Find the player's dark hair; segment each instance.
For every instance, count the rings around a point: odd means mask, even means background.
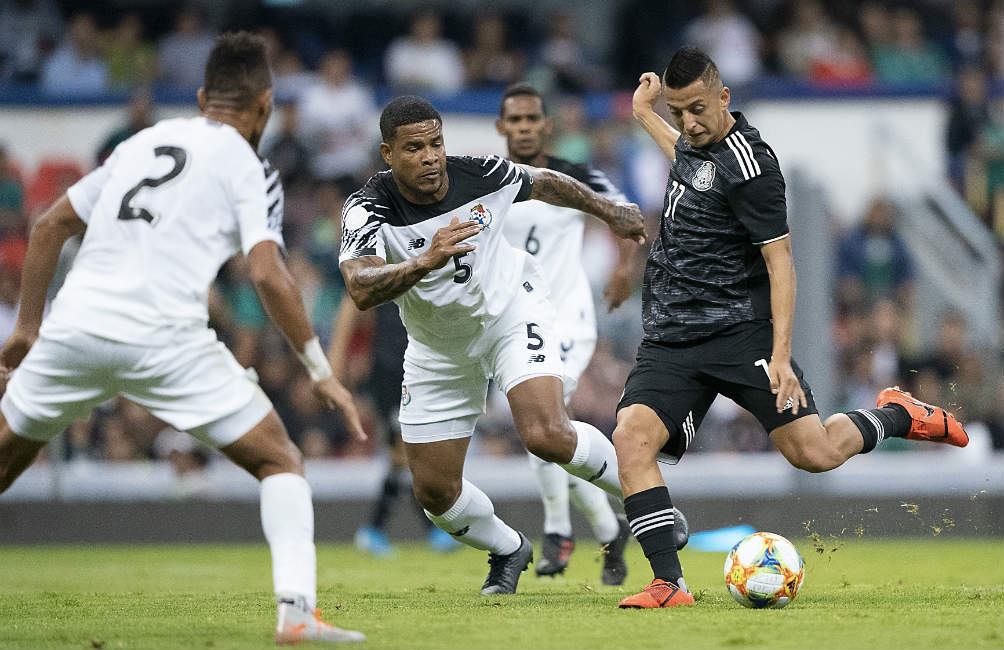
[[[543,114],[547,116],[547,108],[543,97],[539,91],[533,86],[525,82],[518,82],[507,87],[503,93],[499,106],[499,116],[502,117],[506,100],[511,97],[520,96],[529,96],[538,98],[540,100]]]
[[[436,109],[427,101],[420,97],[412,95],[406,95],[395,98],[383,109],[380,119],[380,128],[382,140],[389,143],[396,137],[397,127],[430,120],[437,120],[442,125],[442,118]]]
[[[261,37],[245,31],[223,33],[216,38],[206,64],[204,82],[204,90],[209,101],[229,104],[237,108],[249,107],[259,95],[272,87],[272,82],[265,41]]]
[[[698,48],[689,46],[681,48],[675,52],[665,70],[663,76],[663,82],[666,87],[674,89],[683,88],[700,79],[709,89],[722,82],[717,66],[707,54]]]

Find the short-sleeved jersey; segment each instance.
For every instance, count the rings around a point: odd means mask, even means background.
[[[533,255],[540,265],[549,284],[553,303],[558,304],[571,294],[584,274],[581,257],[585,214],[577,210],[556,206],[537,200],[531,200],[513,206],[504,225],[504,233],[511,245]],[[625,197],[608,179],[603,172],[585,165],[574,164],[560,158],[548,157],[547,168],[569,175],[609,199],[615,201],[624,201]]]
[[[78,328],[114,341],[141,344],[163,343],[180,330],[205,327],[208,321],[207,306],[209,288],[223,263],[240,250],[247,254],[257,243],[270,240],[282,247],[283,193],[278,171],[257,156],[252,147],[233,127],[201,117],[164,120],[122,142],[102,165],[67,190],[70,203],[87,226],[77,257],[46,321],[46,326]]]
[[[760,245],[786,237],[789,233],[786,214],[785,183],[775,154],[741,113],[732,113],[737,121],[725,138],[707,147],[695,148],[680,137],[675,148],[676,158],[670,172],[659,236],[655,239],[647,263],[643,286],[643,322],[646,340],[671,342],[702,339],[736,323],[771,318],[769,281]]]
[[[395,300],[410,337],[440,351],[467,350],[479,334],[504,311],[518,291],[523,291],[521,276],[525,264],[533,259],[525,253],[510,246],[503,236],[503,225],[512,203],[528,199],[532,186],[532,176],[510,161],[499,157],[448,157],[446,167],[450,183],[446,195],[435,204],[415,205],[402,196],[389,170],[373,175],[361,189],[350,196],[343,207],[340,262],[366,256],[377,256],[389,263],[400,263],[425,252],[437,230],[447,226],[455,216],[462,222],[472,220],[482,223],[485,229],[466,241],[478,247],[472,252],[454,257],[452,262],[428,274]]]

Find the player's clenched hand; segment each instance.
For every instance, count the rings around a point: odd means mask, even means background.
[[[641,75],[639,79],[639,84],[633,95],[632,102],[633,110],[636,114],[642,111],[652,111],[662,91],[661,82],[658,76],[653,72],[646,72]]]
[[[628,274],[619,272],[613,274],[608,281],[603,291],[603,295],[608,305],[608,312],[612,311],[618,307],[632,295],[632,288],[630,278]]]
[[[775,405],[778,413],[783,413],[790,399],[792,415],[797,415],[800,407],[807,407],[807,400],[798,378],[791,366],[789,361],[777,361],[772,358],[768,365],[768,374],[770,378],[771,392],[776,395]]]
[[[438,269],[443,267],[453,256],[470,252],[476,249],[476,245],[460,243],[481,232],[484,228],[479,222],[471,220],[461,223],[455,215],[450,224],[437,230],[427,250],[419,256],[423,261],[425,266],[430,269]]]
[[[357,440],[363,441],[368,438],[362,426],[359,414],[351,394],[335,377],[331,376],[313,383],[312,389],[316,397],[328,408],[340,412],[349,430]]]
[[[639,244],[644,244],[646,237],[644,225],[644,218],[637,204],[628,202],[616,202],[607,222],[612,232],[620,238],[633,240]]]

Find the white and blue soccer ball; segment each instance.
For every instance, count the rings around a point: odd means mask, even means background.
[[[779,535],[767,532],[756,532],[744,538],[732,548],[725,561],[724,572],[726,587],[734,599],[743,606],[751,608],[783,608],[796,598],[804,579],[804,562],[798,551],[790,541]]]

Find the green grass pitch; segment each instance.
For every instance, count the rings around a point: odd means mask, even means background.
[[[477,592],[487,571],[486,554],[465,548],[451,555],[435,555],[419,545],[400,545],[394,558],[374,559],[344,545],[318,545],[319,601],[327,619],[346,627],[365,631],[369,640],[353,648],[1004,648],[1004,555],[1001,540],[920,539],[876,540],[855,537],[824,540],[794,539],[806,560],[806,580],[797,601],[784,610],[747,610],[735,604],[725,590],[722,574],[725,553],[682,552],[681,558],[698,605],[678,610],[618,610],[617,600],[643,586],[651,576],[637,543],[627,547],[630,574],[624,587],[605,587],[599,582],[600,560],[593,543],[581,540],[567,572],[557,579],[539,579],[525,572],[517,596],[481,597]],[[0,648],[270,648],[274,613],[267,546],[261,545],[196,546],[0,547]]]

